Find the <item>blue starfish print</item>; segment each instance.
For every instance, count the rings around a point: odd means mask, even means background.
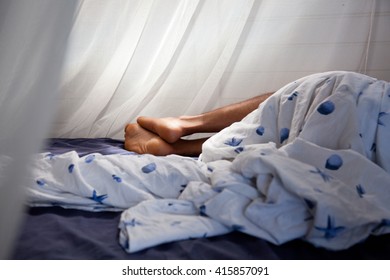
[[[103,200],[107,198],[108,196],[107,194],[101,195],[97,195],[97,194],[96,190],[93,190],[92,197],[88,197],[91,199],[99,203],[103,203]]]
[[[334,221],[332,219],[330,215],[328,215],[327,223],[327,227],[326,228],[322,227],[319,227],[315,226],[316,229],[324,232],[324,238],[329,240],[335,238],[341,231],[345,230],[345,227],[341,226],[337,227],[334,225]]]
[[[37,182],[36,183],[40,186],[42,187],[43,186],[47,183],[46,182],[44,179],[39,179],[35,181]]]
[[[234,147],[236,147],[240,145],[242,141],[242,139],[239,139],[234,137],[224,142],[224,144]]]
[[[244,147],[239,147],[234,150],[237,154],[238,154],[244,151]]]
[[[384,112],[380,112],[378,116],[378,125],[380,125],[385,126],[385,125],[381,119],[382,117],[388,115],[388,113]]]
[[[112,176],[113,180],[114,180],[119,183],[122,182],[122,179],[118,176],[114,174]]]
[[[333,177],[325,173],[318,168],[315,169],[317,170],[311,170],[308,172],[315,174],[319,174],[322,178],[324,182],[329,182],[332,178]]]
[[[298,95],[298,91],[297,93],[296,91],[292,93],[288,98],[289,101],[292,101],[294,98],[295,97],[299,96]]]
[[[359,197],[363,198],[363,197],[366,193],[362,185],[360,184],[359,183],[356,187],[356,190],[359,196]]]
[[[131,221],[126,221],[124,224],[125,226],[129,226],[134,227],[140,225],[141,225],[143,224],[135,220],[135,219],[134,217]]]

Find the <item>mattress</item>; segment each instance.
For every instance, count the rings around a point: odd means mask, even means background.
[[[16,239],[15,248],[11,258],[16,259],[80,259],[84,260],[107,259],[154,259],[158,260],[167,259],[191,259],[196,260],[209,259],[301,259],[390,259],[390,235],[371,236],[363,242],[357,244],[348,249],[335,251],[319,248],[301,240],[294,240],[281,245],[275,245],[261,239],[239,232],[233,232],[220,236],[177,241],[156,246],[133,253],[128,253],[119,245],[118,238],[119,232],[118,225],[120,220],[121,212],[93,212],[81,210],[68,209],[56,206],[52,207],[32,207],[26,209],[23,225]],[[92,139],[78,138],[76,139],[49,139],[46,144],[45,151],[58,155],[70,151],[75,151],[81,156],[87,155],[91,153],[112,154],[128,153],[123,148],[123,142],[106,138],[98,138]]]

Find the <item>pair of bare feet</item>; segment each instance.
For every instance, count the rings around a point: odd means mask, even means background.
[[[241,120],[248,114],[257,108],[259,104],[266,100],[273,93],[266,93],[247,100],[219,108],[199,115],[161,118],[139,117],[136,123],[128,124],[125,128],[125,149],[141,154],[152,154],[158,156],[164,156],[170,154],[176,154],[186,156],[197,156],[201,153],[203,144],[207,138],[203,138],[192,140],[185,140],[181,137],[197,133],[216,133],[229,126],[233,123]]]
[[[124,145],[126,150],[132,151],[141,154],[152,154],[158,156],[164,156],[170,154],[177,154],[189,156],[198,156],[201,152],[201,147],[205,139],[191,140],[186,140],[180,139],[184,136],[191,134],[191,126],[193,126],[192,122],[184,118],[176,117],[159,118],[145,117],[139,117],[136,123],[132,123],[125,126],[125,141]]]

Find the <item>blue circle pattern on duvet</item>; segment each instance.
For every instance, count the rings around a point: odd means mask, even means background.
[[[280,131],[280,141],[281,145],[286,139],[288,139],[290,131],[288,128],[282,128]]]
[[[343,165],[343,161],[341,157],[335,153],[328,158],[326,162],[325,167],[326,168],[330,170],[337,170]]]
[[[322,103],[321,103],[317,110],[320,114],[325,115],[331,114],[334,111],[335,107],[334,103],[331,101],[326,101]]]
[[[341,157],[336,154],[332,154],[326,161],[325,168],[329,169],[330,170],[337,170],[343,165],[343,161]],[[335,105],[332,101],[328,100],[320,104],[317,110],[320,114],[324,115],[328,115],[332,113],[335,109]]]
[[[256,133],[261,136],[264,134],[265,130],[266,129],[262,126],[260,126],[256,129]]]
[[[70,164],[68,167],[68,171],[69,173],[73,173],[73,172],[75,165],[74,164]]]
[[[153,172],[156,168],[157,167],[155,163],[153,162],[151,163],[150,163],[142,167],[142,172],[147,174]]]
[[[86,163],[92,163],[90,162],[94,161],[95,157],[95,154],[91,154],[87,156],[84,158],[84,159]]]

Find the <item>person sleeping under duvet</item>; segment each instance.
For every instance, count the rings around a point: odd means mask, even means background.
[[[273,94],[266,94],[196,116],[160,118],[138,117],[137,122],[126,126],[124,146],[128,153],[112,155],[91,154],[80,158],[75,151],[55,156],[48,153],[38,154],[32,172],[29,202],[32,206],[58,206],[95,211],[123,211],[120,224],[119,242],[127,252],[134,252],[159,244],[176,240],[220,235],[236,230],[279,244],[299,238],[318,246],[334,250],[345,249],[371,236],[390,232],[390,146],[390,83],[353,72],[333,71],[308,76],[290,83]],[[208,139],[185,140],[181,137],[200,132],[217,132]]]

